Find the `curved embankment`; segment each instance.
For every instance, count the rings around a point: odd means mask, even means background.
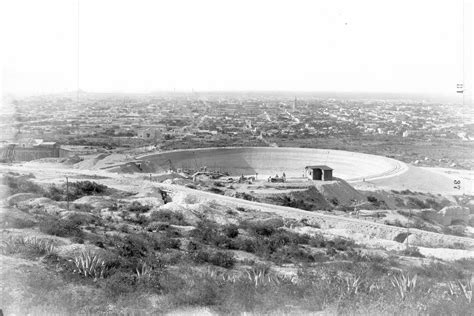
[[[406,164],[393,159],[374,155],[336,150],[301,148],[246,147],[226,147],[222,148],[213,148],[178,150],[146,155],[137,158],[144,162],[145,172],[163,172],[169,170],[171,165],[177,168],[188,168],[197,169],[205,166],[209,169],[229,172],[232,175],[258,175],[264,177],[285,173],[288,178],[302,178],[305,166],[312,165],[327,165],[334,169],[333,176],[349,181],[357,181],[390,177],[404,172],[407,168]]]
[[[408,190],[416,191],[454,195],[474,195],[474,179],[468,174],[473,172],[471,170],[465,170],[441,171],[435,168],[426,168],[411,166],[408,167],[409,171],[396,177],[388,179],[371,179],[371,183],[378,186],[381,189]]]
[[[448,248],[459,245],[463,245],[468,250],[474,250],[474,239],[470,238],[443,234],[411,228],[409,231],[405,228],[395,226],[391,226],[364,220],[306,211],[289,207],[250,201],[211,193],[192,189],[175,185],[155,184],[171,194],[182,193],[188,194],[196,198],[196,202],[206,200],[214,200],[221,204],[232,207],[236,207],[240,206],[274,214],[286,218],[299,220],[306,219],[310,221],[315,221],[320,224],[321,228],[326,229],[333,227],[350,231],[354,233],[363,233],[365,235],[387,240],[394,240],[397,235],[408,232],[412,237],[412,244],[417,246],[432,247],[443,247]]]

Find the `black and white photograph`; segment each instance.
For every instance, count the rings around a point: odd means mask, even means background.
[[[0,2],[0,316],[45,315],[416,315],[474,315],[474,126],[473,85],[474,0],[14,0]]]

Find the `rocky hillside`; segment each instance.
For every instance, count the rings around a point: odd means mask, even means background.
[[[364,218],[364,212],[360,212],[357,218],[343,211],[307,211],[292,207],[273,205],[180,186],[171,183],[185,180],[160,178],[164,183],[153,182],[140,176],[70,174],[69,187],[57,181],[59,170],[31,174],[4,172],[1,189],[3,194],[0,217],[3,228],[0,260],[2,277],[1,304],[4,314],[74,314],[79,313],[150,314],[178,312],[203,313],[309,313],[322,312],[326,314],[353,313],[386,314],[396,309],[404,313],[429,313],[466,314],[474,307],[463,291],[471,280],[474,239],[440,234],[414,228],[407,233],[406,228]],[[365,195],[347,187],[344,183],[329,187],[312,187],[286,194],[293,199],[332,208],[338,192],[346,192],[375,206]],[[370,215],[392,210],[372,209]],[[386,213],[385,220],[390,219],[393,214]],[[403,282],[413,282],[407,288]]]

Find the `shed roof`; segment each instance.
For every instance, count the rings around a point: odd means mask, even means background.
[[[333,169],[325,165],[313,165],[309,166],[306,166],[305,169],[314,169],[312,170],[316,169],[329,170],[333,170]]]

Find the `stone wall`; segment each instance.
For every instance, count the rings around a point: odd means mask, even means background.
[[[71,151],[57,147],[15,147],[14,150],[13,161],[29,161],[43,158],[47,158],[56,157],[56,158],[63,157],[68,157],[71,155]],[[0,148],[0,157],[4,157],[7,149],[5,148]]]
[[[43,158],[54,157],[59,157],[59,148],[45,148],[39,147],[29,148],[15,147],[14,152],[14,160],[17,161],[29,161]]]

